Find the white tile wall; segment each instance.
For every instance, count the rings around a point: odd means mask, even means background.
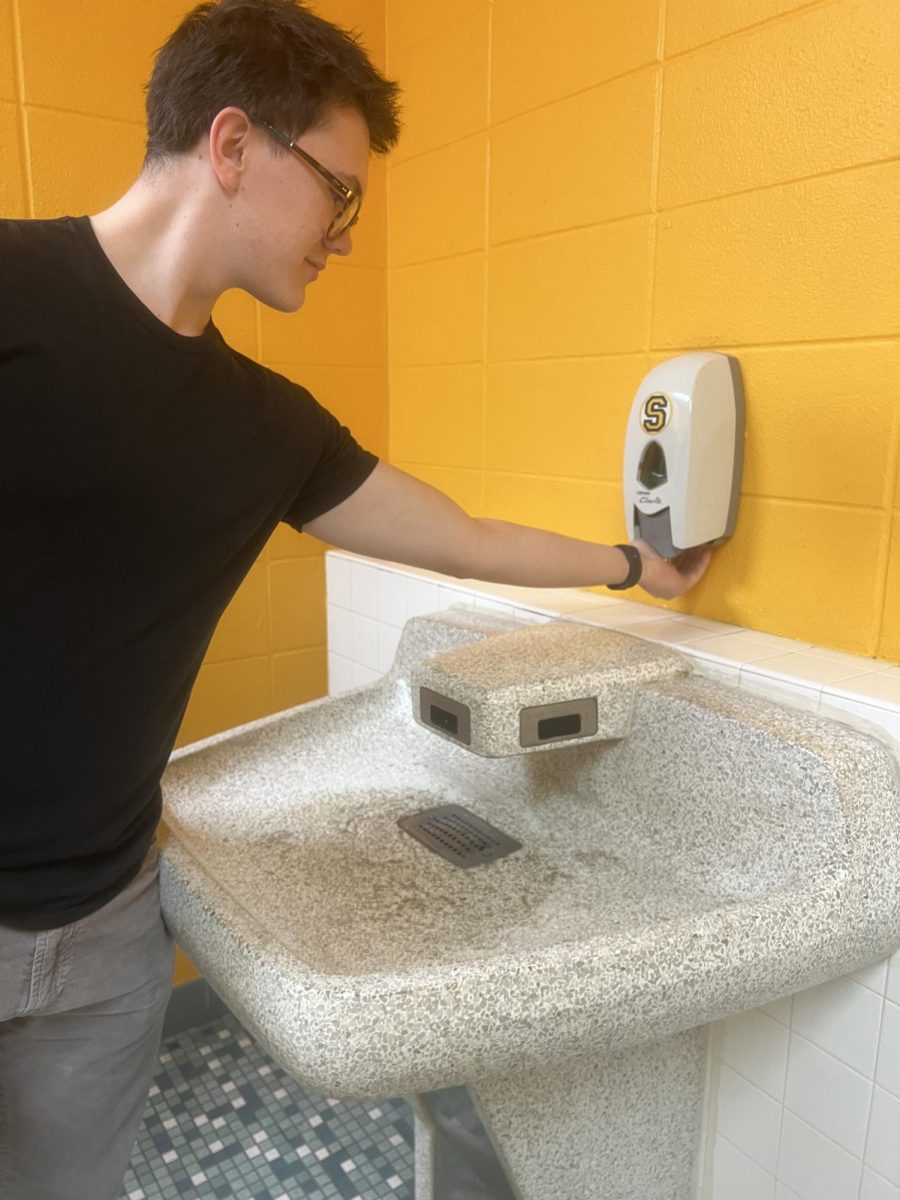
[[[900,950],[890,958],[823,985],[718,1023],[713,1030],[709,1150],[700,1200],[900,1200]],[[843,720],[878,726],[900,742],[900,670],[896,666],[692,616],[671,614],[629,601],[575,590],[527,589],[457,580],[334,551],[326,558],[330,694],[371,683],[389,669],[406,619],[458,603],[505,612],[534,621],[555,618],[602,624],[670,645],[691,657],[698,672]]]

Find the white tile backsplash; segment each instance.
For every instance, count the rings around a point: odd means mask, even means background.
[[[326,558],[326,582],[328,602],[349,611],[352,607],[352,571],[355,564],[340,556],[329,554]]]
[[[594,605],[569,611],[564,614],[567,619],[574,620],[589,624],[597,624],[615,629],[625,629],[658,620],[658,612],[653,608],[621,600],[617,606],[605,605]]]
[[[720,1134],[714,1138],[712,1150],[712,1184],[713,1193],[729,1200],[774,1200],[775,1178]]]
[[[776,1185],[774,1200],[801,1200],[797,1193],[786,1187],[783,1183],[777,1182]]]
[[[378,579],[381,573],[364,563],[352,563],[351,568],[351,607],[353,612],[377,620],[378,618]]]
[[[708,631],[677,616],[673,616],[662,620],[655,620],[644,622],[634,631],[637,636],[657,641],[670,646],[677,646],[706,639],[709,635]]]
[[[469,608],[473,607],[474,601],[472,595],[460,589],[442,586],[439,586],[439,609],[443,611],[451,607],[458,606]]]
[[[778,1180],[794,1191],[803,1200],[856,1200],[861,1182],[862,1162],[805,1122],[786,1110],[783,1117],[778,1172]]]
[[[877,1055],[883,1002],[879,995],[851,979],[841,978],[799,993],[794,997],[792,1023],[793,1030],[867,1078],[872,1079]]]
[[[711,657],[698,654],[692,658],[692,664],[696,672],[705,677],[734,686],[740,686],[740,666],[729,664]],[[781,695],[776,695],[775,699],[782,699]],[[687,651],[689,647],[681,647],[682,650]]]
[[[888,960],[882,960],[851,973],[850,978],[865,986],[880,996],[884,996],[886,987]]]
[[[900,950],[888,960],[866,965],[848,976],[717,1023],[713,1028],[713,1064],[706,1183],[697,1200],[900,1200]],[[391,667],[405,620],[461,603],[532,620],[563,619],[605,625],[672,646],[691,659],[697,672],[793,705],[868,728],[877,727],[900,742],[900,671],[893,665],[626,600],[570,589],[526,589],[449,578],[337,552],[326,555],[329,690],[332,695],[372,682]]]
[[[819,708],[821,714],[838,720],[842,720],[851,725],[877,725],[900,745],[900,707],[894,708],[883,707],[871,703],[862,698],[855,698],[834,690],[830,685],[822,689]],[[848,685],[854,681],[847,681]]]
[[[885,1000],[880,1043],[878,1048],[877,1065],[875,1073],[875,1082],[881,1087],[892,1093],[896,1098],[900,1099],[900,1005],[889,1000]],[[897,1130],[897,1141],[900,1146],[900,1126]]]
[[[407,589],[407,617],[411,617],[435,612],[440,610],[440,590],[438,584],[429,580],[409,578]]]
[[[717,1045],[721,1060],[780,1103],[783,1099],[788,1060],[790,1030],[785,1025],[769,1016],[759,1008],[727,1018],[720,1024]]]
[[[896,1188],[886,1180],[867,1167],[863,1171],[862,1186],[860,1192],[860,1200],[900,1200],[900,1188]]]
[[[356,686],[355,682],[356,676],[356,664],[351,660],[333,652],[328,652],[328,668],[329,694],[333,696],[338,695]]]
[[[785,1094],[785,1105],[788,1110],[852,1154],[861,1159],[865,1148],[866,1132],[873,1085],[871,1081],[796,1033],[792,1031]]]
[[[511,617],[515,615],[517,610],[514,604],[490,597],[477,597],[473,609],[500,614]]]
[[[764,660],[755,667],[741,666],[739,673],[739,686],[750,692],[766,696],[773,699],[779,699],[808,711],[817,711],[820,698],[820,686],[810,686],[804,683],[789,680],[779,676],[772,676],[761,670],[770,660]]]
[[[393,663],[401,636],[402,630],[392,625],[380,623],[378,629],[378,668],[383,673],[389,670]]]
[[[900,1005],[900,951],[891,958],[888,963],[887,979],[886,984],[886,998]]]
[[[786,996],[772,1002],[762,1007],[761,1011],[785,1025],[790,1027],[793,1001],[793,996]]]
[[[377,673],[379,664],[378,641],[378,622],[370,617],[354,611],[351,615],[352,632],[351,637],[351,658],[359,665]]]
[[[737,632],[744,632],[743,627],[702,617],[692,614],[685,614],[682,619],[689,623],[694,625],[707,631],[705,636],[722,635]]]
[[[853,680],[853,692],[860,697],[871,699],[874,703],[896,707],[900,707],[900,671],[895,668],[878,671]]]
[[[773,1182],[777,1165],[778,1145],[782,1115],[782,1106],[767,1094],[723,1063],[718,1076],[716,1092],[716,1128],[719,1133],[772,1176]]]
[[[777,646],[774,639],[764,639],[750,632],[739,632],[704,638],[690,644],[690,653],[697,653],[738,666],[778,657],[781,646]],[[778,638],[779,643],[785,641]]]
[[[867,1166],[894,1186],[900,1188],[900,1100],[876,1085],[874,1092],[865,1157]]]
[[[344,608],[332,603],[329,598],[327,606],[327,634],[329,651],[341,655],[349,661],[353,661],[353,614],[349,608]]]
[[[406,577],[387,571],[377,571],[378,605],[378,618],[381,623],[401,629],[408,618],[407,594],[408,590]]]

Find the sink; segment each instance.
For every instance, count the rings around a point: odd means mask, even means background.
[[[637,1158],[646,1161],[646,1129],[677,1125],[680,1180],[634,1184],[640,1200],[688,1196],[695,1171],[705,1043],[697,1032],[710,1022],[847,972],[893,951],[900,941],[900,790],[893,746],[878,735],[770,702],[671,665],[672,652],[660,650],[664,675],[634,688],[628,736],[497,758],[483,758],[416,723],[411,681],[424,662],[523,628],[503,617],[452,611],[408,622],[391,672],[371,686],[265,719],[176,752],[164,778],[161,885],[166,919],[182,946],[233,1011],[285,1069],[305,1085],[334,1097],[426,1096],[465,1085],[506,1168],[512,1195],[525,1199],[546,1189],[547,1139],[597,1118],[603,1095],[633,1087],[637,1116],[629,1127]],[[397,826],[408,815],[449,803],[461,806],[522,844],[506,857],[463,871]],[[585,1175],[571,1178],[573,1197],[632,1196],[595,1180],[612,1168],[585,1161]],[[436,1136],[437,1104],[419,1102],[417,1134]],[[649,1099],[668,1069],[673,1096],[663,1115]],[[567,1112],[553,1121],[548,1088],[566,1097]],[[553,1177],[557,1197],[570,1195]]]

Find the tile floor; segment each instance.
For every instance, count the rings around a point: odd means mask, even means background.
[[[413,1200],[413,1116],[404,1100],[343,1102],[311,1094],[292,1081],[262,1050],[230,1013],[165,1040],[141,1131],[120,1200],[299,1200]]]

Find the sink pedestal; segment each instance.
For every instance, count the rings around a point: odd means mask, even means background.
[[[557,1068],[513,1073],[411,1097],[416,1119],[416,1200],[566,1200],[691,1200],[696,1193],[705,1095],[707,1028],[703,1027],[612,1055],[588,1056]]]

